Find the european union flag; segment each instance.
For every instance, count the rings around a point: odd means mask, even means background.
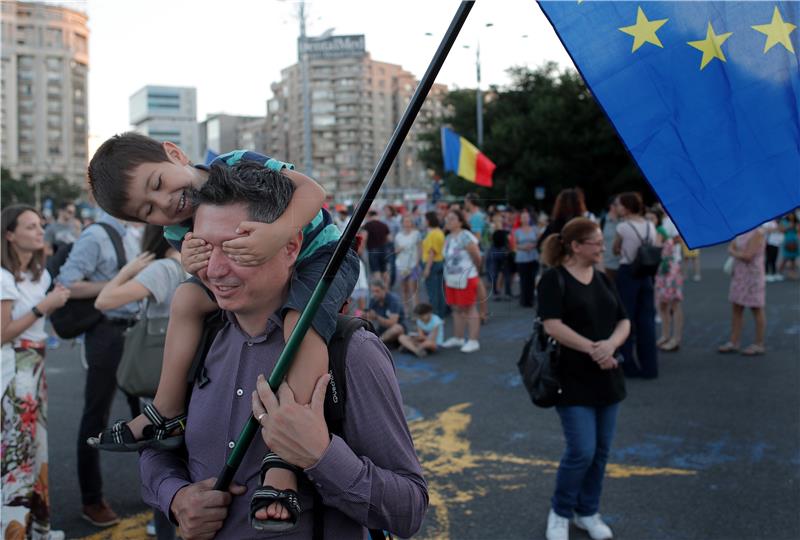
[[[767,220],[800,206],[800,41],[800,2],[705,2],[688,1],[638,2],[572,1],[540,1],[541,6],[597,100],[604,109],[691,248],[724,241]]]

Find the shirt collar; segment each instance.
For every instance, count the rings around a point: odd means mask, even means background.
[[[274,331],[283,329],[283,322],[276,311],[268,317],[267,324],[265,331],[260,334],[251,337],[241,328],[236,318],[235,313],[228,311],[224,311],[224,315],[231,326],[245,339],[254,343],[260,343],[266,341]]]

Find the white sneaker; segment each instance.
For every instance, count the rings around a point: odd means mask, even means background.
[[[701,280],[701,276],[699,274],[695,274],[692,279],[693,279],[694,282],[700,282]]]
[[[157,534],[156,528],[155,521],[154,519],[151,519],[146,525],[145,531],[147,536],[150,537],[155,537]]]
[[[451,337],[446,340],[442,345],[443,348],[448,348],[459,347],[463,346],[465,342],[463,338]]]
[[[767,274],[765,277],[765,281],[768,283],[775,282],[774,275],[771,274]]]
[[[546,535],[546,540],[568,540],[569,536],[569,520],[558,515],[551,509],[548,515]]]
[[[49,533],[48,539],[51,540],[65,540],[65,532],[61,530],[53,530],[51,529]]]
[[[775,274],[773,279],[777,282],[780,282],[785,280],[785,276],[782,274]]]
[[[593,540],[609,540],[613,538],[613,534],[612,531],[608,525],[604,523],[599,513],[595,513],[594,515],[588,516],[576,516],[574,519],[574,523],[577,527],[586,531]]]
[[[459,349],[463,353],[470,353],[480,350],[480,345],[477,340],[469,340]]]

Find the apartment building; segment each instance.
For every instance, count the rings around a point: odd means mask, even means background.
[[[192,87],[181,87],[146,85],[129,98],[129,120],[134,130],[163,142],[168,141],[177,144],[193,161],[202,162],[206,150],[200,146],[197,119],[197,102],[196,89]]]
[[[76,184],[82,184],[85,180],[88,157],[88,99],[87,95],[89,62],[88,49],[89,33],[86,14],[66,7],[40,3],[3,0],[0,9],[0,22],[2,26],[2,54],[0,116],[0,142],[2,165],[15,176],[35,184],[50,176],[59,175]]]

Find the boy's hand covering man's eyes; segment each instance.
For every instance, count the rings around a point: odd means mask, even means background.
[[[267,223],[247,221],[239,223],[236,233],[242,236],[226,241],[222,245],[223,252],[240,266],[257,266],[263,264],[273,257],[289,241],[290,237],[285,237],[278,228]]]
[[[211,255],[212,247],[203,240],[199,238],[194,238],[192,233],[190,232],[185,235],[181,248],[181,263],[185,271],[190,274],[195,275],[207,266]]]

